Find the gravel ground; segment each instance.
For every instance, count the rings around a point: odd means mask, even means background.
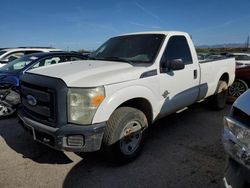
[[[221,135],[223,126],[222,121],[223,116],[228,113],[230,109],[229,104],[223,111],[211,111],[202,103],[196,104],[183,112],[169,116],[156,122],[150,129],[148,139],[141,156],[136,160],[129,164],[121,166],[115,166],[110,164],[105,161],[100,153],[94,153],[80,157],[73,153],[60,152],[53,150],[33,141],[31,136],[22,129],[17,122],[17,118],[5,119],[0,120],[0,187],[31,187],[109,187],[159,187],[178,188],[223,187],[222,181],[226,159],[221,142]]]

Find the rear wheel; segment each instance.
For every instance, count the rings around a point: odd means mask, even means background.
[[[248,88],[248,86],[246,82],[242,80],[238,79],[236,80],[235,80],[233,84],[229,87],[228,92],[229,96],[237,98],[238,97],[245,92]]]
[[[226,89],[228,89],[227,82],[220,80],[217,87],[216,92],[214,95],[209,98],[209,102],[213,109],[218,110],[219,110],[223,109],[226,105],[227,98],[228,94],[228,90]]]
[[[104,134],[103,142],[105,151],[107,155],[108,159],[117,162],[126,162],[130,161],[138,156],[142,148],[145,137],[146,130],[148,126],[146,117],[143,112],[137,109],[129,107],[121,107],[114,111],[107,123]]]

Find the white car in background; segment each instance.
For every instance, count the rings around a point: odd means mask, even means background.
[[[0,67],[1,67],[8,63],[25,55],[32,54],[32,53],[47,52],[54,52],[61,51],[63,50],[47,47],[20,47],[16,48],[7,48],[0,50]]]
[[[231,53],[226,56],[231,57],[235,57],[235,58],[237,65],[250,65],[250,54],[248,53]]]

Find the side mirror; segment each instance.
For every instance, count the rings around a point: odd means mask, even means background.
[[[185,64],[184,64],[182,59],[173,59],[171,60],[166,62],[165,64],[166,68],[168,68],[170,70],[181,70],[185,68]]]

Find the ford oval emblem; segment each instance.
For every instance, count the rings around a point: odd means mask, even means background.
[[[32,106],[35,106],[37,103],[37,101],[35,97],[31,95],[27,95],[26,97],[27,99],[27,103]]]

